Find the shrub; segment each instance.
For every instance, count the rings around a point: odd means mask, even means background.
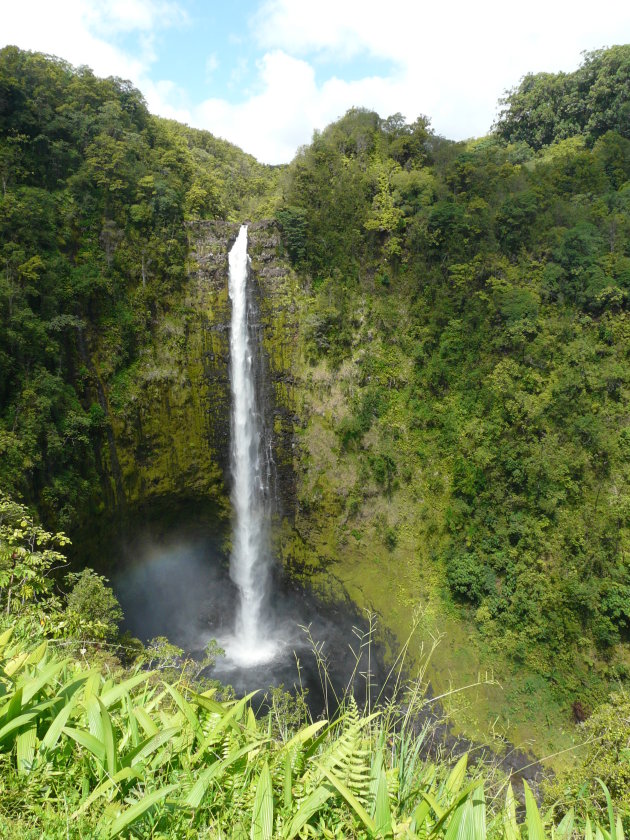
[[[115,637],[118,631],[118,624],[123,616],[120,606],[106,578],[88,568],[79,573],[72,573],[66,576],[66,580],[72,587],[67,597],[67,607],[71,632],[74,636],[105,640]]]

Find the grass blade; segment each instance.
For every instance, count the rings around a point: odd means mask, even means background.
[[[614,810],[610,794],[608,789],[604,782],[599,777],[597,781],[600,785],[604,793],[606,799],[608,816],[610,829],[610,836],[611,840],[617,840],[616,822],[615,821]]]
[[[273,794],[271,777],[267,761],[265,761],[258,780],[253,809],[252,823],[251,827],[250,836],[251,840],[272,840],[273,828]]]

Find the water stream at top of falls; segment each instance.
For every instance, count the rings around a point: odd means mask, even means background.
[[[241,667],[248,667],[273,659],[278,646],[271,637],[266,605],[271,565],[269,533],[270,509],[269,466],[266,462],[268,455],[263,444],[263,425],[257,397],[256,374],[250,327],[251,306],[248,293],[249,259],[247,252],[248,233],[246,225],[242,225],[237,238],[229,254],[229,295],[232,305],[230,340],[231,424],[231,465],[233,514],[234,518],[230,576],[240,591],[233,637],[223,641],[228,658]]]

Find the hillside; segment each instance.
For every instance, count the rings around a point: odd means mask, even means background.
[[[294,159],[287,174],[286,204],[279,213],[296,267],[310,282],[310,295],[302,324],[309,423],[303,432],[298,527],[310,576],[320,567],[342,581],[359,601],[377,609],[389,626],[408,627],[413,603],[422,603],[439,629],[454,616],[469,622],[466,643],[460,629],[448,667],[455,673],[493,667],[506,657],[515,665],[509,703],[514,714],[523,702],[544,726],[546,685],[570,717],[572,703],[592,709],[606,693],[608,681],[627,680],[630,589],[628,558],[629,471],[628,382],[630,263],[630,141],[624,113],[630,53],[626,46],[586,58],[593,91],[607,89],[609,100],[592,95],[574,135],[559,132],[545,144],[527,144],[526,113],[535,123],[538,111],[524,106],[525,97],[544,99],[550,77],[528,77],[510,97],[494,136],[457,144],[432,135],[426,119],[407,126],[399,114],[386,120],[359,108],[328,128]]]
[[[0,54],[0,166],[3,190],[0,211],[0,246],[3,269],[0,290],[0,450],[3,454],[0,488],[34,503],[49,524],[69,529],[105,508],[111,508],[121,491],[110,401],[126,402],[126,384],[141,374],[139,362],[147,349],[161,344],[160,329],[185,298],[189,248],[186,221],[195,218],[226,219],[259,218],[272,212],[278,170],[263,166],[233,146],[210,135],[150,115],[140,93],[121,79],[97,79],[86,67],[76,70],[60,60],[7,47]]]

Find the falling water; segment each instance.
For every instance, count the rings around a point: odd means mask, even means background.
[[[255,366],[248,321],[249,307],[247,288],[249,258],[247,254],[247,226],[243,225],[229,254],[229,294],[232,304],[230,344],[232,412],[231,417],[232,440],[231,445],[232,500],[234,513],[233,546],[230,563],[230,575],[240,591],[233,638],[225,643],[228,657],[238,665],[247,667],[269,660],[275,655],[276,645],[271,638],[265,606],[269,575],[270,557],[268,528],[269,522],[269,493],[266,454],[262,445],[262,425],[256,397]]]

